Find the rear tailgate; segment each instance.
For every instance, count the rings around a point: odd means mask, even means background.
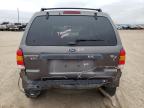
[[[64,14],[58,15],[51,15],[52,13],[50,12],[48,17],[48,14],[41,15],[32,20],[31,26],[29,26],[29,30],[23,35],[25,36],[22,41],[22,45],[20,46],[24,53],[24,57],[27,76],[31,79],[39,79],[43,77],[60,77],[58,76],[67,77],[74,77],[78,76],[82,74],[87,74],[86,77],[91,74],[91,75],[96,74],[102,77],[105,72],[108,73],[106,69],[115,69],[118,65],[119,53],[122,46],[119,38],[110,19],[105,15],[98,13],[97,15],[93,12],[89,12],[85,15],[77,14],[79,15],[62,15]],[[81,41],[77,42],[77,40],[90,40],[88,41]],[[68,43],[75,43],[74,47]]]

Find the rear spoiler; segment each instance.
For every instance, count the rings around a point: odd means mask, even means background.
[[[88,8],[41,8],[41,11],[50,10],[65,9],[75,9],[88,10],[93,10],[98,12],[102,12],[102,9],[98,9]]]

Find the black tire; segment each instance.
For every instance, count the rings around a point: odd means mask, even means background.
[[[39,95],[40,97],[41,91],[39,90],[23,90],[25,91],[25,95],[29,98],[37,98]]]
[[[111,87],[103,86],[102,89],[111,96],[114,96],[116,92],[116,88],[118,87]]]

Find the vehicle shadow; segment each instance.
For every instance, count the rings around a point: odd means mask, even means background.
[[[107,98],[101,95],[98,90],[95,89],[91,90],[69,90],[55,89],[51,89],[53,90],[49,90],[43,93],[43,95],[36,99],[30,99],[30,103],[32,107],[45,108],[45,107],[52,108],[96,108],[94,107],[99,108],[114,108],[111,103],[111,102],[112,101]]]

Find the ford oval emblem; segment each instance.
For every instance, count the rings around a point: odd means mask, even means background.
[[[72,48],[73,49],[69,49],[70,54],[71,53],[76,52],[76,49]]]

